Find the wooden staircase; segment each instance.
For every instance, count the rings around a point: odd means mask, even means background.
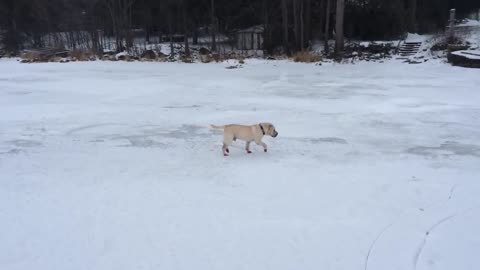
[[[418,41],[413,42],[405,41],[400,47],[398,52],[399,56],[398,55],[397,59],[408,59],[409,57],[414,55],[417,54],[422,44],[422,42],[416,42]]]

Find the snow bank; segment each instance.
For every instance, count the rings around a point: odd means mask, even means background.
[[[470,59],[476,60],[480,60],[480,50],[460,50],[462,51],[458,51],[452,52],[452,54],[464,57]]]
[[[406,36],[405,42],[424,42],[426,40],[428,36],[424,35],[422,35],[414,33],[408,33],[407,38]]]
[[[456,27],[480,27],[480,21],[470,19],[466,19],[462,21],[463,22],[454,26]]]

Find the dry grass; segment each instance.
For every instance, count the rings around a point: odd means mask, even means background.
[[[213,53],[212,56],[212,57],[215,62],[223,62],[225,60],[225,56],[221,54],[217,53]]]
[[[29,61],[37,61],[43,57],[42,53],[41,53],[37,51],[25,51],[27,52],[23,52],[20,57],[21,57],[22,60]]]
[[[93,58],[96,58],[96,53],[90,50],[74,50],[70,52],[70,56],[74,59],[78,61],[87,61]]]
[[[235,55],[234,57],[239,63],[240,64],[245,64],[245,57],[244,57],[241,55]]]
[[[294,62],[311,63],[320,62],[322,59],[321,55],[318,54],[313,52],[307,51],[301,51],[296,53],[291,57]]]

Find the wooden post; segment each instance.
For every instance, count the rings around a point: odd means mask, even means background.
[[[455,9],[451,9],[450,12],[449,26],[449,30],[448,37],[450,41],[453,41],[454,37],[454,31],[455,15],[456,11]]]

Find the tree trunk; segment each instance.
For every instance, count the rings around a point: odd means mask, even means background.
[[[409,12],[408,31],[412,33],[416,33],[417,32],[416,25],[416,18],[417,4],[417,0],[409,0]]]
[[[330,24],[330,20],[331,2],[333,0],[326,0],[327,4],[326,5],[325,26],[325,34],[324,39],[325,37],[325,45],[324,43],[325,48],[324,49],[326,54],[330,53],[329,52],[329,40]]]
[[[337,0],[336,17],[336,28],[335,26],[336,32],[335,53],[335,57],[338,59],[342,58],[343,54],[344,46],[344,14],[345,0]]]
[[[127,49],[129,50],[133,47],[134,43],[133,41],[132,24],[132,13],[133,11],[130,5],[130,3],[126,3],[125,7],[124,5],[125,13],[126,25],[125,30],[125,34]]]
[[[298,22],[297,5],[297,1],[299,0],[292,0],[293,10],[293,36],[295,40],[295,49],[297,52],[298,48],[298,38],[299,40],[298,31]]]
[[[311,23],[311,0],[306,0],[306,5],[304,13],[305,13],[305,40],[308,42],[312,40]]]
[[[283,33],[283,40],[285,52],[287,53],[287,56],[290,52],[289,53],[289,49],[288,22],[288,0],[282,0],[282,13]]]
[[[193,41],[192,39],[193,45],[198,45],[198,24],[196,20],[194,20],[193,25]]]
[[[212,51],[216,51],[217,50],[216,41],[216,28],[215,9],[215,1],[213,0],[211,0],[211,31],[212,47]]]
[[[295,45],[295,49],[298,50],[299,50],[299,42],[300,38],[299,31],[299,27],[298,8],[298,0],[294,0],[292,1],[293,7],[294,31]]]
[[[187,6],[184,0],[183,2],[182,2],[183,6],[183,16],[184,34],[185,53],[186,58],[187,57],[190,57],[190,52],[188,38],[189,34],[188,36],[189,30],[188,31],[187,13]]]
[[[299,28],[300,34],[300,41],[299,46],[300,44],[300,48],[303,52],[305,46],[304,39],[304,0],[300,0],[299,14],[300,22],[300,30]]]
[[[257,46],[259,50],[266,49],[270,52],[271,46],[271,35],[270,37],[271,30],[270,32],[269,17],[268,0],[263,0],[262,2],[263,16],[264,26],[263,41],[264,39],[263,45],[263,49],[261,46]],[[261,45],[259,41],[257,45]]]
[[[169,32],[170,50],[170,58],[172,58],[173,60],[174,55],[174,51],[173,34],[173,23],[172,12],[171,9],[168,15],[168,26]]]

